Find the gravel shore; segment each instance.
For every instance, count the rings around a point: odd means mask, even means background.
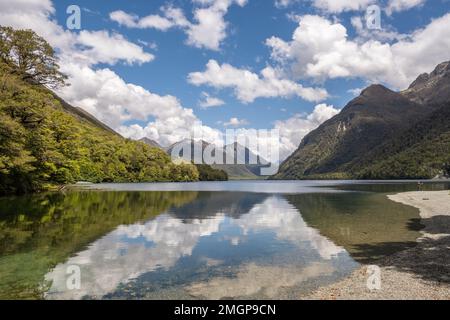
[[[410,192],[387,196],[393,201],[416,207],[420,210],[421,224],[425,227],[422,231],[422,237],[418,239],[418,244],[413,248],[400,252],[376,262],[381,272],[381,290],[368,290],[367,283],[369,275],[368,265],[361,267],[344,280],[329,286],[321,288],[312,294],[301,299],[338,300],[414,300],[418,299],[429,300],[450,300],[450,191],[440,191],[438,192]]]

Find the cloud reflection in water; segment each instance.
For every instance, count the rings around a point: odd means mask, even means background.
[[[228,264],[227,259],[242,246],[254,244],[261,240],[261,235],[282,251],[286,243],[295,248],[295,254],[301,258],[310,259],[306,265],[300,266],[294,263],[286,266],[270,265],[258,265],[258,261],[241,261],[240,265],[236,265],[235,278],[216,277],[200,283],[186,283],[186,289],[190,294],[210,298],[232,297],[244,294],[254,294],[263,289],[267,297],[274,297],[279,288],[296,285],[309,279],[331,274],[334,270],[331,260],[339,257],[345,250],[324,237],[315,229],[308,227],[297,210],[281,196],[264,195],[255,199],[253,194],[253,204],[246,203],[245,211],[239,212],[238,200],[220,208],[214,208],[214,204],[218,202],[213,193],[206,201],[208,205],[198,206],[199,212],[187,214],[188,218],[183,219],[183,208],[178,208],[174,215],[169,211],[144,224],[122,225],[115,230],[94,242],[85,250],[78,253],[63,264],[57,265],[45,278],[53,282],[46,299],[79,299],[85,297],[101,298],[107,294],[115,291],[120,284],[125,284],[145,274],[156,272],[169,272],[183,258],[192,256],[195,249],[205,261],[214,261],[207,266],[213,268],[223,263]],[[81,269],[81,290],[66,291],[67,268],[71,265],[78,265]],[[226,241],[229,245],[226,252],[218,252],[218,244]],[[208,208],[206,214],[200,212],[202,208]],[[208,244],[200,247],[200,242]],[[216,258],[222,254],[221,260]],[[201,204],[205,204],[204,197]]]

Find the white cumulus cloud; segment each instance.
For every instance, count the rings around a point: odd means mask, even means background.
[[[221,106],[225,104],[225,102],[219,98],[213,97],[209,94],[205,92],[202,92],[202,99],[199,103],[200,107],[205,109],[215,107]]]
[[[279,130],[281,143],[280,144],[280,158],[284,159],[298,148],[302,139],[310,132],[318,127],[323,123],[339,113],[340,110],[325,104],[320,104],[314,107],[313,112],[307,115],[302,115],[298,114],[286,120],[279,120],[275,122],[274,128]]]
[[[374,3],[376,0],[313,0],[313,4],[316,8],[324,10],[328,12],[335,13],[340,13],[346,11],[361,10],[367,8],[369,4]]]
[[[389,0],[386,10],[386,14],[390,15],[394,12],[398,12],[408,10],[412,8],[421,6],[427,1],[425,0]]]
[[[0,25],[11,26],[18,29],[32,29],[47,40],[52,46],[60,50],[61,59],[71,61],[76,61],[80,64],[84,64],[92,65],[100,63],[114,64],[118,62],[125,62],[129,64],[151,62],[155,57],[151,54],[146,52],[139,46],[125,39],[122,35],[105,31],[93,31],[83,30],[78,34],[64,29],[54,21],[53,16],[55,10],[51,1],[21,0],[11,6],[11,1],[0,0]],[[114,50],[110,50],[113,46]]]
[[[321,80],[344,77],[359,77],[372,82],[382,82],[399,89],[405,88],[419,73],[429,72],[438,64],[450,58],[450,38],[447,31],[450,27],[450,13],[434,20],[423,28],[392,42],[386,42],[370,39],[362,42],[357,39],[350,39],[345,26],[341,24],[316,15],[307,15],[300,17],[300,22],[289,42],[273,36],[265,41],[271,49],[273,59],[281,64],[298,78],[310,78]]]
[[[240,119],[236,117],[231,117],[230,120],[224,123],[224,126],[229,126],[236,127],[248,125],[250,123],[245,119]]]
[[[238,99],[244,103],[250,103],[259,98],[273,98],[278,97],[287,98],[297,96],[309,101],[320,101],[325,99],[328,95],[325,89],[304,87],[302,85],[287,79],[281,79],[277,74],[276,70],[271,67],[267,67],[261,71],[260,75],[245,69],[239,69],[227,64],[220,65],[216,60],[210,60],[206,66],[206,70],[202,72],[193,72],[188,75],[188,81],[195,86],[206,85],[219,89],[230,88],[234,89],[235,94]]]
[[[363,10],[373,3],[377,0],[308,0],[306,1],[311,2],[312,6],[324,12],[336,14],[341,13],[347,11],[354,11]],[[275,0],[275,6],[279,8],[283,8],[288,6],[294,3],[297,3],[306,0]]]
[[[199,48],[206,48],[212,50],[219,50],[223,41],[227,36],[227,32],[228,22],[224,20],[230,6],[234,4],[243,7],[247,2],[247,0],[193,0],[195,7],[193,11],[193,22],[190,22],[185,16],[184,12],[179,8],[168,6],[161,8],[161,15],[157,15],[153,14],[140,18],[136,15],[127,13],[121,10],[115,11],[110,13],[110,19],[120,24],[130,28],[152,28],[165,31],[171,28],[180,28],[187,34],[187,44]]]
[[[141,19],[136,15],[129,14],[121,10],[110,12],[110,19],[122,25],[132,28],[153,28],[158,29],[164,31],[174,26],[175,26],[174,22],[164,17],[157,15],[151,15],[144,17],[146,18]]]
[[[183,107],[178,99],[171,95],[161,96],[135,84],[125,82],[120,76],[110,69],[96,67],[100,62],[112,65],[120,62],[128,64],[139,64],[148,62],[154,59],[153,55],[144,51],[142,47],[129,41],[122,35],[102,30],[98,31],[83,30],[77,33],[66,30],[56,23],[53,17],[55,10],[51,1],[21,0],[12,5],[10,1],[0,0],[0,24],[22,29],[31,29],[48,40],[51,45],[58,49],[62,71],[69,76],[68,82],[72,85],[60,89],[57,93],[68,102],[89,112],[126,137],[135,138],[149,137],[164,145],[170,144],[189,137],[193,128],[200,130],[213,141],[219,135],[218,131],[202,125],[191,109]],[[128,121],[139,121],[147,124],[143,126],[137,124],[131,125],[123,125]],[[176,10],[171,14],[176,17]]]

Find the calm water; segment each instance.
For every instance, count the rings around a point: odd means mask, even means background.
[[[0,298],[55,299],[242,299],[296,299],[320,286],[336,281],[350,273],[362,263],[371,263],[377,259],[413,245],[421,228],[418,210],[387,200],[386,194],[417,189],[415,183],[401,182],[365,183],[349,182],[293,182],[246,181],[234,182],[178,184],[116,184],[98,185],[57,193],[18,197],[0,198]],[[75,266],[81,269],[81,289],[68,290],[68,272]],[[428,183],[424,188],[438,190],[449,189],[449,183]]]

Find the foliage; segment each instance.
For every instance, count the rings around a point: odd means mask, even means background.
[[[0,272],[0,299],[42,299],[49,284],[44,280],[46,274],[59,263],[63,262],[76,252],[80,251],[90,243],[110,232],[120,225],[139,223],[147,221],[172,208],[180,207],[196,199],[198,195],[196,192],[98,192],[80,191],[82,192],[48,193],[0,198]]]
[[[201,164],[197,164],[196,166],[199,172],[199,179],[202,181],[227,181],[228,179],[228,174],[224,170],[220,170],[212,168],[210,165]]]
[[[426,179],[448,175],[448,163],[450,163],[450,103],[432,103],[425,105],[413,104],[401,95],[376,86],[367,89],[365,94],[349,103],[341,113],[326,122],[303,139],[298,150],[280,166],[281,171],[271,179]]]
[[[402,133],[378,147],[363,157],[359,164],[355,165],[352,169],[355,173],[356,177],[366,179],[395,179],[399,178],[410,179],[433,178],[436,176],[448,175],[448,168],[450,161],[450,104],[445,104],[437,108],[431,115],[413,125],[410,129]]]
[[[197,181],[199,177],[198,169],[192,164],[175,165],[164,151],[148,146],[143,143],[125,139],[104,129],[67,112],[49,90],[40,85],[30,84],[14,73],[9,65],[0,62],[0,194],[33,192],[47,189],[51,186],[83,181],[96,182],[141,182],[164,181]]]

